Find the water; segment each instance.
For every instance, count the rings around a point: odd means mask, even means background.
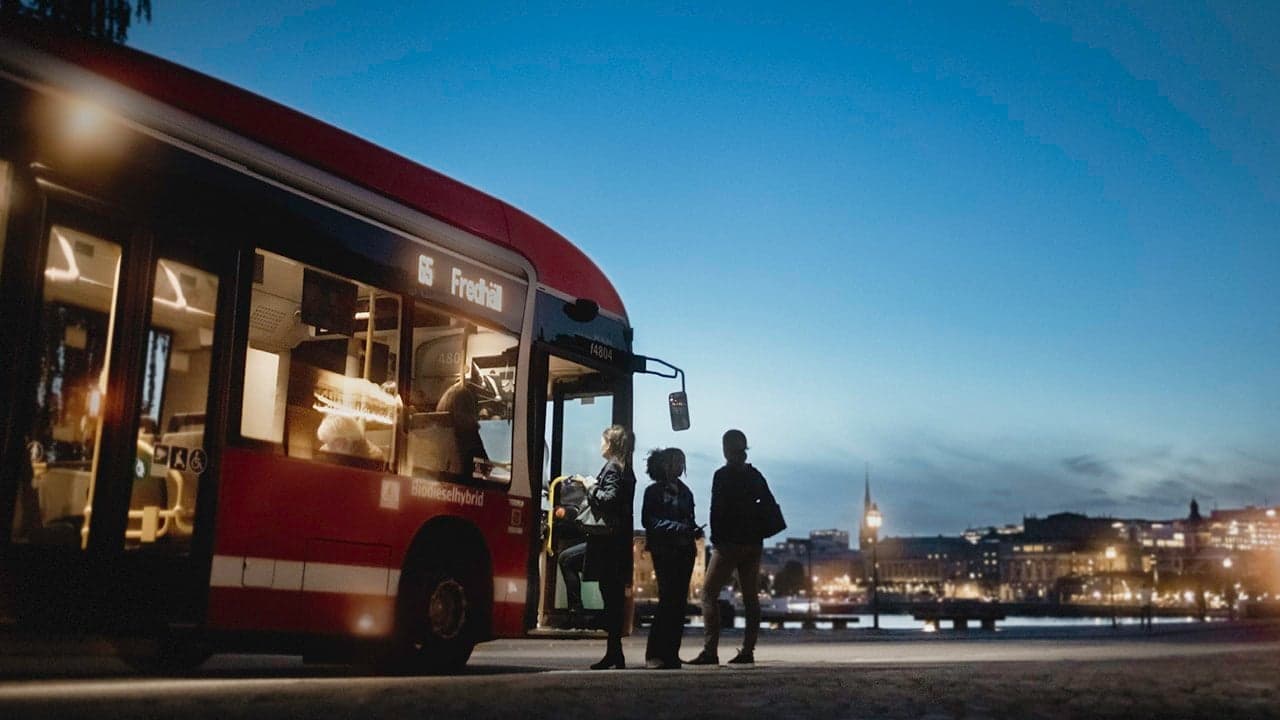
[[[1088,618],[1020,617],[1012,616],[997,623],[997,628],[1017,628],[1024,627],[1047,628],[1085,627],[1110,627],[1111,621],[1109,617]],[[891,630],[918,630],[924,632],[930,632],[922,621],[917,621],[909,614],[895,614],[881,613],[880,618],[880,628]],[[872,628],[874,623],[872,614],[855,615],[859,622],[849,624],[849,628]],[[1158,624],[1193,622],[1193,617],[1155,617],[1154,622]],[[1137,625],[1139,621],[1135,618],[1118,618],[1119,625]],[[832,622],[816,622],[815,627],[819,630],[832,630]],[[801,629],[802,622],[787,622],[783,624],[783,629]],[[741,629],[745,627],[745,618],[739,614],[735,618],[735,627]],[[701,626],[701,618],[695,616],[690,620],[691,625]],[[950,622],[943,622],[943,629],[950,629]],[[769,623],[764,622],[762,628],[772,627]],[[977,623],[973,621],[970,627],[976,627]]]

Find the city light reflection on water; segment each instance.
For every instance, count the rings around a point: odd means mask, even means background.
[[[1063,618],[1047,617],[1010,617],[997,623],[998,628],[1063,628],[1110,627],[1110,617]],[[923,621],[916,620],[909,614],[882,614],[880,616],[880,628],[888,630],[917,630],[923,632],[932,632]],[[1197,622],[1193,616],[1181,617],[1157,617],[1152,620],[1157,624],[1186,623]],[[873,623],[872,614],[856,615],[858,622],[848,624],[848,629],[871,628]],[[802,622],[790,621],[783,624],[783,630],[802,629]],[[1138,618],[1117,618],[1120,625],[1138,625]],[[815,622],[815,628],[820,631],[832,629],[832,622]],[[735,619],[735,629],[745,628],[745,619],[739,614]],[[694,617],[690,619],[690,625],[701,626],[701,618]],[[950,622],[943,622],[942,630],[951,630]],[[762,629],[773,627],[767,620],[762,622]]]

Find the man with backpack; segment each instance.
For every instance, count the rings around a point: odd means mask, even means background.
[[[729,664],[753,664],[760,620],[758,586],[763,538],[776,534],[786,527],[764,476],[747,462],[747,440],[743,431],[732,429],[723,434],[722,444],[726,464],[715,473],[712,488],[710,520],[712,550],[701,597],[704,626],[704,649],[688,665],[719,665],[718,646],[721,626],[718,600],[721,591],[736,572],[745,607],[746,625],[743,646]]]

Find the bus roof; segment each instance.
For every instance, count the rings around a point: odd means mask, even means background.
[[[137,50],[89,40],[23,32],[23,38],[41,50],[202,119],[521,254],[534,265],[539,283],[572,297],[594,299],[602,309],[625,318],[625,308],[615,288],[596,264],[580,249],[539,220],[501,200],[333,126],[241,88]]]

